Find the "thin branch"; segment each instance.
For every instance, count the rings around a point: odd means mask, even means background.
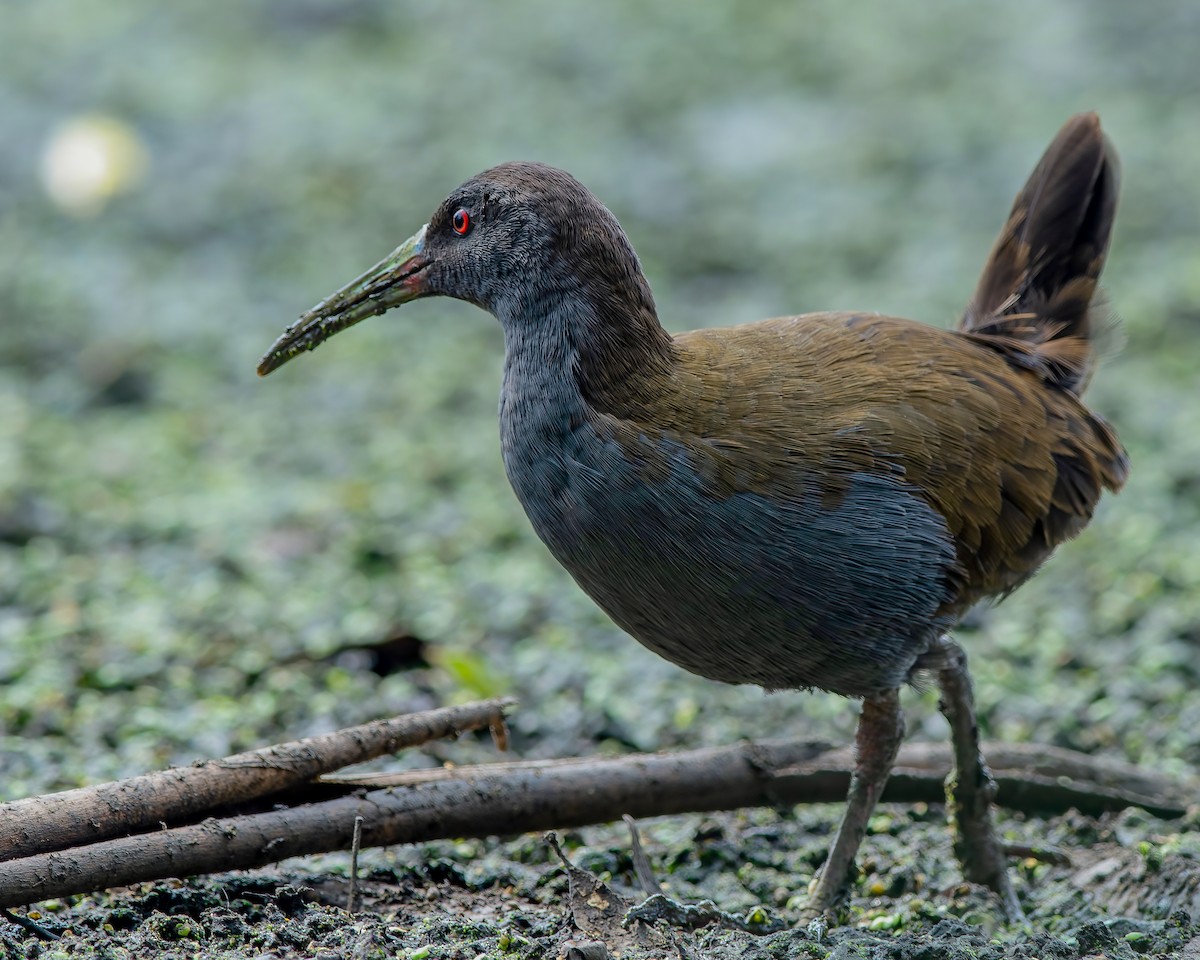
[[[0,910],[0,915],[12,923],[32,933],[40,939],[48,941],[56,941],[61,939],[61,935],[35,922],[30,917],[12,913],[9,909]]]
[[[490,727],[499,741],[503,736],[504,713],[515,701],[498,699],[399,716],[241,754],[100,785],[0,804],[0,861],[82,845],[158,828],[162,823],[183,823],[210,811],[272,795],[304,783],[323,774],[433,740],[456,736],[461,732]]]
[[[346,910],[350,913],[357,912],[359,905],[359,857],[361,849],[362,826],[364,821],[363,816],[355,816],[351,850],[351,868],[349,888]]]
[[[635,755],[611,759],[513,763],[357,777],[310,785],[274,799],[302,803],[295,807],[235,816],[8,862],[0,873],[0,907],[138,882],[260,866],[287,858],[350,848],[355,817],[363,816],[362,845],[377,846],[453,837],[485,837],[614,821],[626,813],[638,817],[806,802],[838,802],[844,798],[849,776],[845,751],[830,750],[827,745],[801,742],[770,742],[671,754]],[[1040,812],[1142,806],[1161,816],[1180,815],[1195,792],[1193,785],[1152,778],[1127,766],[1041,748],[986,746],[1000,785],[999,803]],[[882,799],[892,802],[941,802],[950,757],[947,746],[907,745]],[[1071,775],[1050,777],[1055,759],[1066,759]],[[1118,773],[1124,769],[1133,788],[1123,797]],[[1101,771],[1091,783],[1079,776],[1091,767]]]

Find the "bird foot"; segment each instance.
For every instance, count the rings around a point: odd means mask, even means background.
[[[973,691],[964,650],[946,637],[941,640],[943,663],[938,676],[941,689],[940,708],[950,724],[956,769],[946,782],[947,804],[954,833],[954,849],[966,880],[988,887],[998,895],[1009,923],[1021,923],[1025,918],[1008,872],[1005,850],[998,837],[992,820],[991,809],[997,788],[981,752],[973,699]]]
[[[846,808],[828,856],[802,914],[804,921],[808,922],[829,914],[846,893],[856,873],[855,858],[867,829],[868,822],[889,775],[904,734],[904,722],[897,689],[864,698],[856,735],[856,756]]]
[[[967,809],[956,794],[952,801],[953,819],[955,832],[954,848],[963,870],[964,879],[985,886],[993,891],[1000,900],[1007,920],[1011,923],[1022,923],[1025,917],[1007,868],[1006,852],[995,833],[989,810]]]
[[[804,928],[818,939],[822,937],[827,929],[832,925],[836,924],[836,908],[840,898],[830,905],[822,906],[816,903],[815,891],[810,896],[809,900],[798,912],[794,926]],[[844,887],[840,893],[844,893]]]
[[[809,938],[816,942],[821,942],[825,937],[830,927],[836,924],[836,917],[832,916],[832,911],[816,911],[811,906],[807,906],[800,911],[795,927],[804,929]]]

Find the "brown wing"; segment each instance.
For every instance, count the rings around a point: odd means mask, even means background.
[[[900,319],[860,314],[815,314],[732,328],[692,332],[676,337],[676,390],[658,392],[651,382],[632,392],[626,410],[611,411],[627,423],[626,437],[647,434],[646,424],[657,424],[654,433],[676,434],[704,452],[715,494],[749,491],[784,496],[815,487],[835,501],[854,472],[897,474],[945,518],[956,545],[962,580],[948,609],[959,614],[980,598],[1009,591],[1033,573],[1054,547],[1087,524],[1103,489],[1119,489],[1128,465],[1114,432],[1073,395],[1046,385],[1034,372],[1010,365],[1003,355],[962,334]]]

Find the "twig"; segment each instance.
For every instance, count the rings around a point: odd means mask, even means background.
[[[981,747],[998,787],[996,802],[999,806],[1031,813],[1055,814],[1073,808],[1091,817],[1137,805],[1157,817],[1172,818],[1184,815],[1200,791],[1195,780],[1180,780],[1158,775],[1123,762],[1054,747],[991,742]],[[912,743],[902,746],[882,798],[883,802],[944,802],[942,782],[952,768],[950,745],[937,743]],[[789,789],[787,782],[793,775],[805,786],[829,778],[836,784],[848,784],[852,753],[840,748],[789,770],[779,771],[775,781],[785,796]]]
[[[1,909],[0,915],[12,923],[32,933],[41,939],[48,941],[56,941],[61,939],[60,935],[39,924],[27,916],[15,914],[10,909]]]
[[[403,776],[397,785],[364,793],[358,784],[316,784],[278,799],[299,802],[299,806],[219,819],[8,861],[0,872],[0,907],[149,880],[255,867],[292,857],[350,849],[355,816],[365,816],[362,845],[378,846],[448,837],[478,837],[609,821],[626,811],[639,816],[702,809],[728,809],[762,802],[763,786],[770,779],[746,758],[751,752],[759,765],[772,755],[776,769],[815,757],[821,747],[795,743],[774,745],[773,751],[747,745],[675,755],[643,755],[612,760],[497,765],[426,771],[426,776]],[[314,803],[322,795],[334,798]]]
[[[647,897],[662,893],[662,889],[658,882],[651,865],[642,845],[636,821],[626,813],[622,818],[629,831],[631,842],[631,854],[634,871],[640,889]]]
[[[363,817],[360,815],[355,817],[351,853],[351,869],[349,889],[347,901],[347,912],[352,913],[357,912],[359,890],[358,886],[359,866],[359,856],[361,848]]]
[[[502,729],[504,712],[516,702],[505,698],[399,716],[263,749],[105,784],[0,804],[0,861],[57,850],[157,828],[161,823],[177,824],[218,808],[245,803],[302,784],[320,775],[430,741],[481,728]]]
[[[844,752],[802,741],[761,743],[672,754],[637,755],[601,760],[536,761],[341,778],[341,782],[321,782],[273,799],[302,805],[221,819],[10,861],[0,872],[0,907],[144,881],[259,866],[291,857],[350,848],[355,817],[365,816],[361,843],[373,846],[455,837],[482,837],[607,822],[628,813],[636,818],[782,803],[841,801],[848,779]],[[985,748],[993,758],[1001,805],[1040,812],[1115,809],[1137,804],[1161,816],[1181,815],[1196,791],[1192,786],[1162,779],[1156,796],[1147,796],[1149,777],[1128,767],[1134,788],[1124,796],[1115,778],[1120,765],[1101,763],[1104,785],[1046,776],[1048,751],[1036,748]],[[884,802],[940,802],[950,750],[923,745],[905,746],[883,797]],[[1084,772],[1090,758],[1070,754],[1072,773]],[[364,786],[383,787],[363,793]]]

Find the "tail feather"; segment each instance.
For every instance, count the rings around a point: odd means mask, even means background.
[[[1116,154],[1093,112],[1072,117],[1058,133],[1016,199],[1008,219],[988,259],[974,295],[960,323],[961,331],[1006,354],[1013,363],[1035,370],[1048,383],[1078,395],[1086,385],[1094,365],[1095,339],[1100,327],[1095,303],[1098,281],[1104,264],[1116,211],[1119,171]]]

